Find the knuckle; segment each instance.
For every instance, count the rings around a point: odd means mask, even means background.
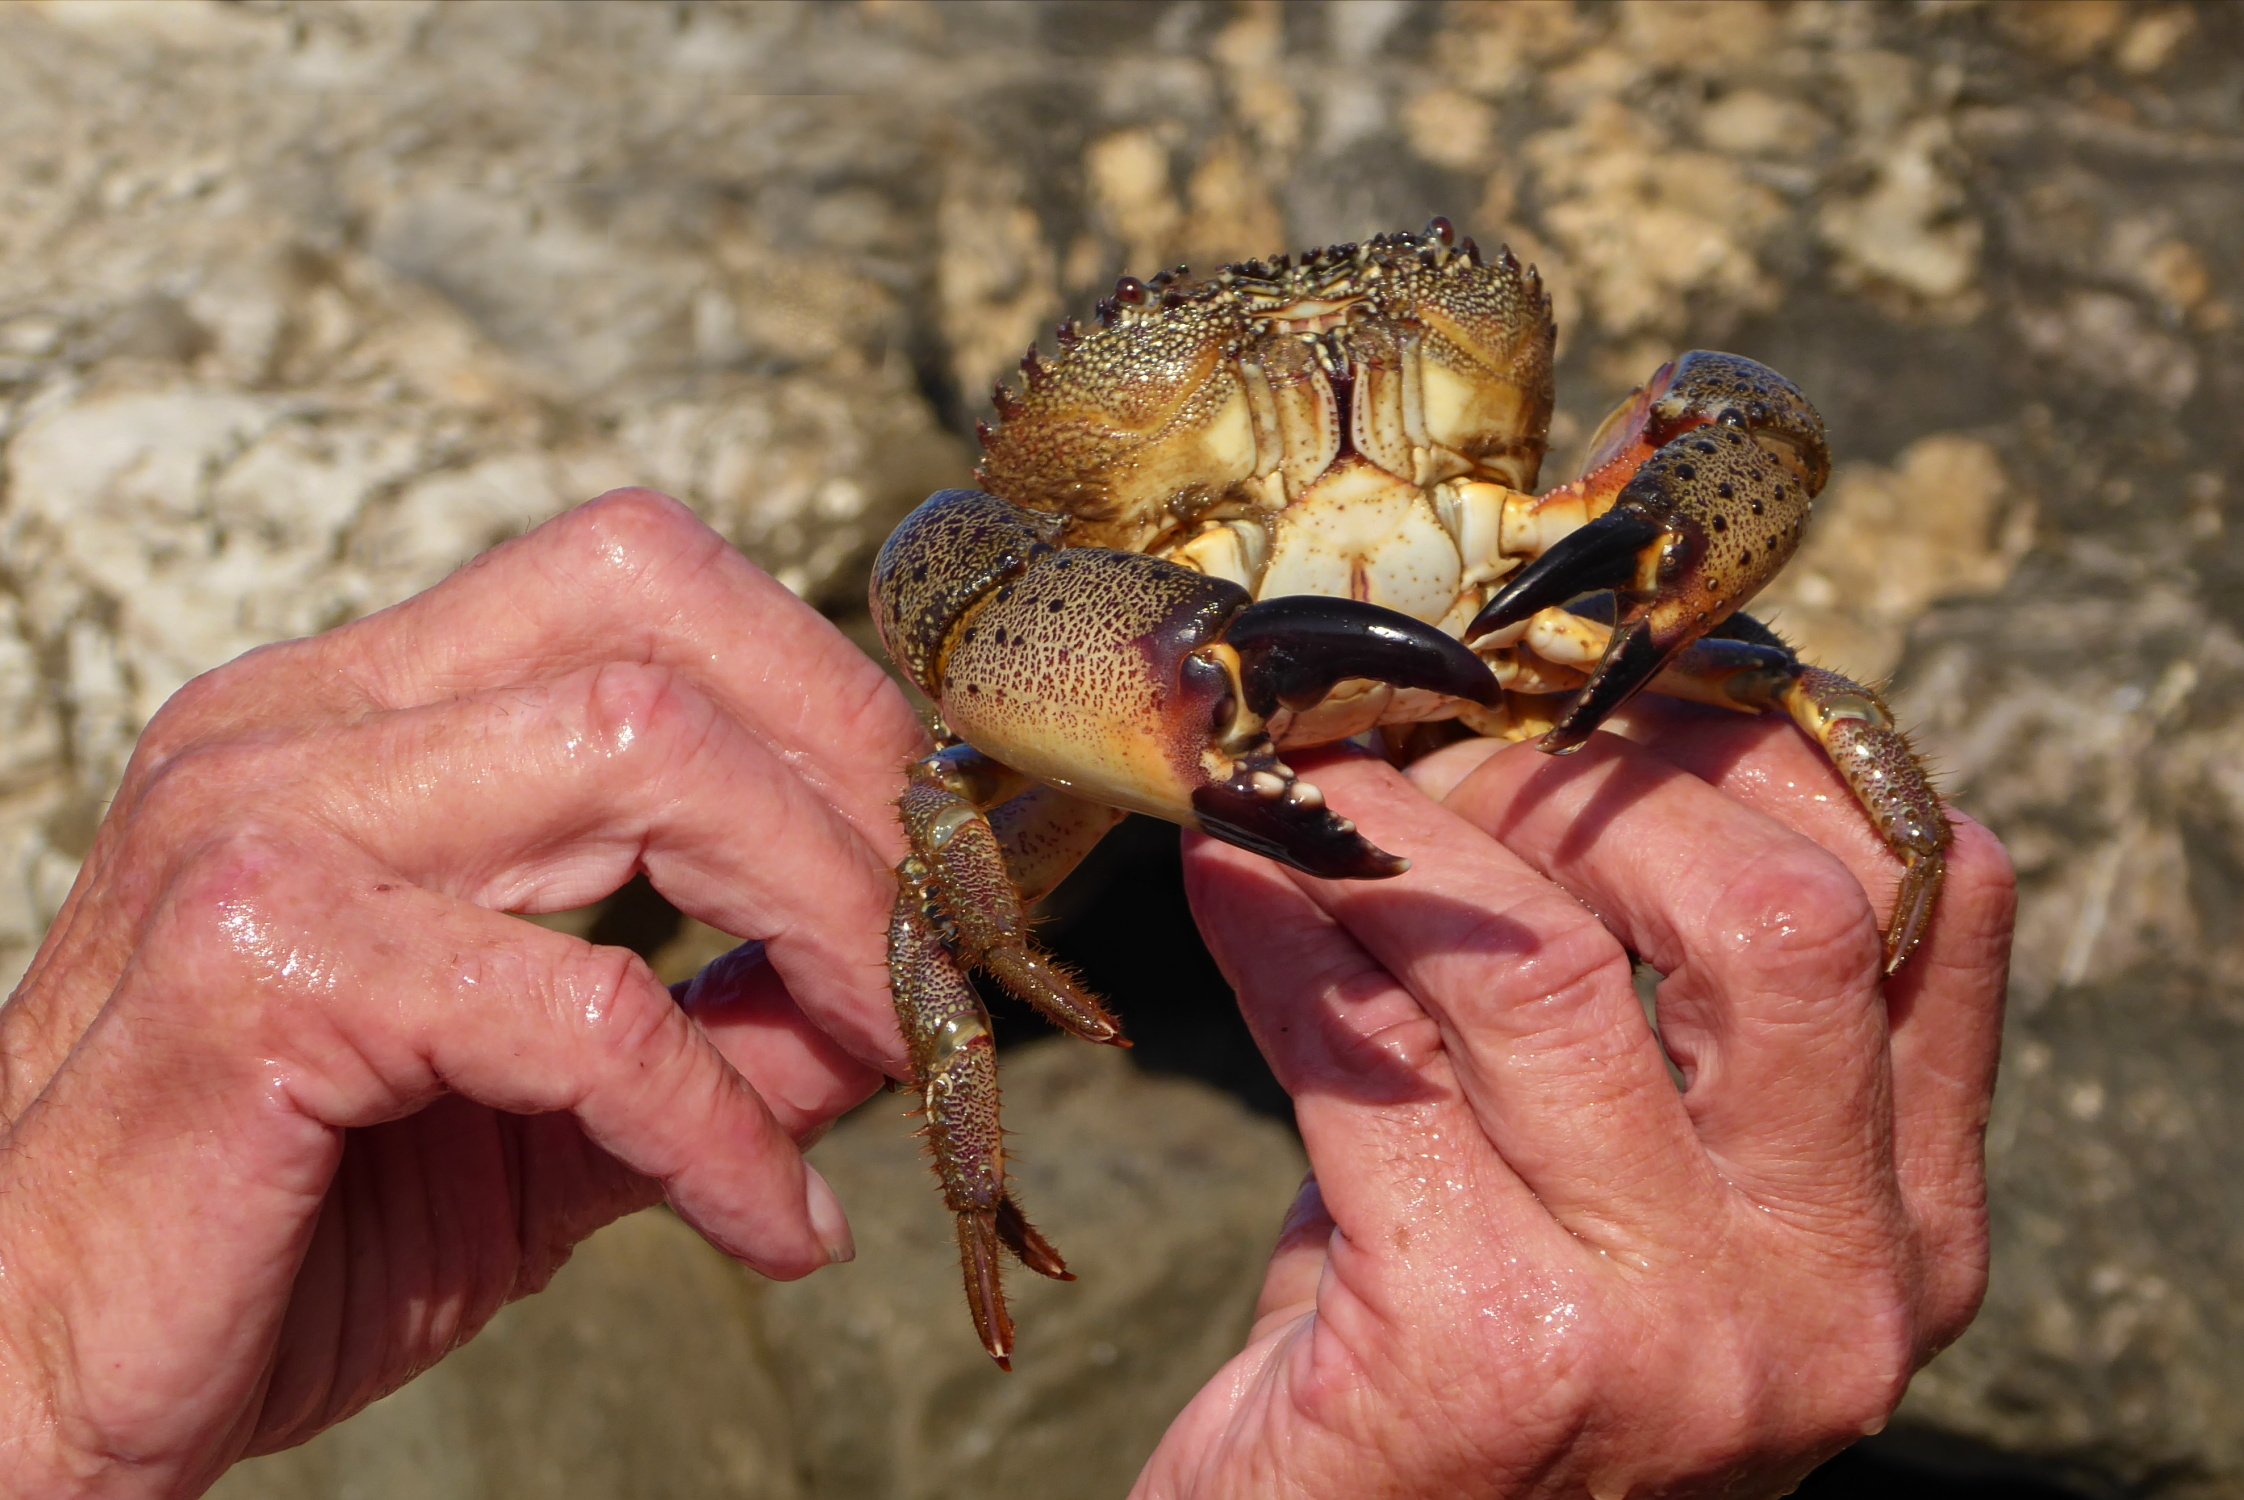
[[[1781,1425],[1792,1429],[1792,1440],[1799,1446],[1840,1446],[1879,1430],[1899,1405],[1919,1361],[1912,1297],[1898,1268],[1856,1278],[1851,1294],[1842,1287],[1829,1287],[1833,1308],[1802,1379],[1786,1387],[1789,1409]],[[1759,1346],[1764,1368],[1797,1367],[1799,1329],[1765,1329]]]
[[[215,981],[284,979],[292,971],[287,906],[299,883],[302,860],[272,831],[251,824],[223,829],[195,841],[174,874],[154,924],[154,936],[176,956],[189,976]]]
[[[1804,996],[1832,993],[1838,982],[1877,975],[1882,965],[1882,934],[1868,896],[1849,870],[1832,855],[1815,846],[1804,844],[1756,859],[1724,892],[1717,919],[1726,946],[1759,974],[1767,987]]]
[[[1680,1474],[1788,1471],[1805,1455],[1828,1455],[1883,1427],[1907,1385],[1909,1367],[1888,1365],[1882,1353],[1843,1338],[1829,1355],[1817,1353],[1804,1360],[1795,1334],[1733,1328],[1730,1338],[1703,1328],[1690,1349],[1663,1348],[1666,1375],[1653,1397],[1672,1415],[1676,1447],[1672,1456]]]
[[[665,666],[628,662],[607,662],[588,670],[583,681],[582,719],[589,742],[604,756],[619,757],[675,748],[683,738],[689,743],[706,737],[714,715],[713,705],[673,670]]]
[[[261,838],[257,830],[272,819],[277,806],[272,790],[294,783],[293,769],[274,764],[281,756],[270,742],[248,739],[220,739],[187,744],[167,755],[141,780],[131,813],[136,832],[154,836],[157,847],[196,849],[228,846],[234,838]]]
[[[1485,992],[1516,994],[1519,1003],[1556,1019],[1600,1014],[1604,999],[1631,982],[1632,970],[1625,951],[1598,919],[1584,911],[1537,923],[1537,946],[1524,960],[1515,958],[1507,963],[1486,962],[1479,978]],[[1572,1039],[1579,1027],[1553,1029],[1552,1036]]]
[[[289,671],[300,642],[284,642],[257,648],[236,659],[192,678],[160,706],[140,736],[125,778],[128,796],[151,783],[169,764],[196,747],[242,729],[245,705],[262,694],[270,666],[277,664]]]
[[[144,779],[151,778],[189,746],[207,738],[224,720],[219,708],[231,694],[230,674],[238,663],[231,663],[190,680],[168,699],[150,720],[136,747],[133,769]]]
[[[1423,1078],[1446,1049],[1439,1022],[1414,1004],[1404,1013],[1377,1020],[1333,1040],[1333,1049],[1348,1066],[1368,1073],[1387,1068],[1400,1077]],[[1384,983],[1383,976],[1366,976],[1320,991],[1335,996],[1335,1010],[1360,1002],[1357,997],[1373,1002]],[[1395,1121],[1395,1129],[1408,1140],[1419,1135],[1426,1127],[1421,1108],[1401,1110]]]
[[[1734,1298],[1702,1304],[1682,1317],[1651,1325],[1640,1348],[1616,1354],[1605,1399],[1612,1409],[1640,1408],[1667,1412],[1679,1442],[1673,1457],[1679,1473],[1731,1468],[1751,1460],[1769,1440],[1781,1417],[1773,1408],[1783,1397],[1766,1378],[1773,1362],[1763,1348],[1761,1335]]]
[[[1815,1407],[1808,1418],[1809,1436],[1834,1444],[1848,1443],[1881,1429],[1900,1404],[1914,1372],[1913,1350],[1904,1342],[1885,1339],[1866,1329],[1852,1344],[1846,1359],[1831,1361],[1815,1391]]]
[[[611,946],[575,945],[560,965],[552,987],[553,1002],[562,1021],[614,1060],[641,1058],[660,1041],[665,1031],[681,1018],[667,992],[647,962],[631,950]]]
[[[674,560],[702,557],[726,546],[722,539],[682,502],[651,489],[631,488],[607,492],[567,513],[557,524],[561,541],[597,567],[637,580],[667,568]]]
[[[1806,1456],[1827,1455],[1881,1429],[1901,1400],[1917,1362],[1905,1277],[1891,1264],[1879,1271],[1770,1280],[1764,1273],[1730,1281],[1728,1290],[1648,1317],[1645,1336],[1608,1375],[1607,1397],[1631,1410],[1668,1412],[1678,1473],[1789,1472]]]

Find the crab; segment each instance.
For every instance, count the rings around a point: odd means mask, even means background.
[[[898,808],[909,841],[888,941],[892,988],[944,1200],[955,1219],[967,1300],[982,1346],[1007,1369],[1015,1336],[1000,1280],[1001,1252],[1059,1280],[1071,1274],[1007,1189],[992,1026],[969,976],[979,969],[1067,1032],[1126,1046],[1108,1008],[1031,939],[1028,912],[1127,811],[1150,813],[1326,878],[1391,878],[1408,862],[1372,845],[1282,758],[1282,751],[1363,736],[1399,749],[1441,723],[1566,754],[1640,689],[1793,720],[1824,749],[1903,866],[1885,962],[1897,970],[1925,932],[1941,885],[1949,824],[1927,774],[1876,691],[1800,658],[1741,608],[1792,554],[1830,467],[1822,419],[1790,381],[1748,358],[1699,350],[1661,367],[1601,424],[1578,479],[1536,493],[1552,398],[1554,326],[1538,274],[1504,250],[1489,260],[1438,217],[1427,228],[1219,270],[1121,279],[1090,332],[1063,324],[1054,359],[1028,352],[1021,391],[998,386],[975,488],[938,491],[902,521],[877,556],[870,604],[888,654],[934,705],[937,749],[911,766]]]

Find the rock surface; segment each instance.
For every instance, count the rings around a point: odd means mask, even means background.
[[[614,482],[671,486],[808,597],[846,609],[863,552],[905,505],[965,473],[987,383],[1116,275],[1416,225],[1435,209],[1539,262],[1559,302],[1563,458],[1623,390],[1680,347],[1736,347],[1791,373],[1825,411],[1840,460],[1809,548],[1775,590],[1772,612],[1822,660],[1885,673],[1959,800],[2009,840],[2023,889],[2007,1073],[1991,1129],[1997,1272],[1981,1323],[1919,1380],[1901,1419],[1908,1436],[1975,1442],[2145,1496],[2218,1496],[2244,1487],[2244,1201],[2236,1086],[2244,1053],[2244,544],[2239,544],[2244,11],[2223,4],[1587,5],[524,6],[176,4],[0,8],[0,984],[18,972],[63,892],[139,724],[180,680],[264,639],[328,625],[423,587],[479,547]],[[1056,1397],[929,1373],[878,1444],[796,1424],[773,1438],[809,1494],[933,1473],[992,1490],[1015,1452],[1075,1442],[1117,1465],[1152,1441],[1116,1411],[1146,1388],[1062,1302],[1047,1314],[1074,1414],[994,1435]],[[834,1305],[843,1277],[764,1299],[737,1337],[834,1343],[818,1391],[884,1390],[956,1334],[946,1249]],[[411,1389],[310,1453],[487,1446],[456,1473],[490,1475],[536,1458],[487,1420],[442,1424],[505,1396]],[[902,1139],[853,1205],[869,1242],[941,1229]],[[649,1432],[665,1433],[702,1375],[616,1334],[614,1393],[639,1384]],[[1059,1173],[1034,1199],[1071,1251],[1097,1247],[1098,1184]],[[679,1479],[634,1470],[640,1492],[758,1493],[681,1433]],[[672,1269],[675,1300],[618,1314],[702,1336],[727,1297]],[[1084,1157],[1122,1175],[1132,1147],[1039,1135],[1032,1171]],[[267,1463],[322,1494],[373,1457]],[[547,1493],[617,1493],[590,1459]],[[1125,1115],[1067,1126],[1128,1144],[1145,1122]]]

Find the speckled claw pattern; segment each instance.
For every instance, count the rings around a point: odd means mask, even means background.
[[[981,491],[945,491],[928,500],[892,534],[875,565],[874,615],[893,654],[935,701],[949,731],[1015,772],[1083,798],[1196,827],[1325,876],[1377,876],[1397,873],[1403,865],[1366,844],[1279,758],[1273,733],[1347,682],[1438,694],[1490,705],[1501,696],[1488,667],[1450,634],[1387,608],[1350,598],[1288,597],[1256,603],[1242,586],[1165,559],[1102,548],[1057,549],[1045,541],[1043,518]]]
[[[1024,905],[1059,881],[1125,810],[1154,814],[1330,879],[1398,875],[1408,862],[1371,845],[1283,760],[1284,751],[1378,733],[1391,746],[1426,741],[1440,720],[1563,754],[1644,689],[1752,713],[1785,712],[1824,748],[1903,865],[1886,951],[1889,971],[1904,962],[1934,916],[1948,838],[1947,816],[1921,764],[1874,691],[1807,663],[1739,610],[1791,555],[1830,467],[1821,418],[1792,383],[1749,358],[1700,350],[1662,367],[1599,426],[1578,479],[1537,492],[1552,399],[1554,327],[1539,277],[1505,250],[1488,257],[1439,219],[1423,230],[1218,269],[1119,281],[1092,329],[1063,325],[1055,358],[1029,352],[1018,388],[999,387],[975,488],[938,492],[900,524],[875,563],[872,610],[891,657],[937,706],[944,747],[913,767],[899,807],[911,842],[891,937],[891,978],[946,1202],[956,1216],[969,1304],[986,1349],[1004,1365],[1014,1337],[998,1274],[1002,1250],[1047,1276],[1067,1274],[1006,1187],[993,1046],[967,971],[980,968],[1078,1036],[1121,1045],[1114,1018],[1027,938]]]

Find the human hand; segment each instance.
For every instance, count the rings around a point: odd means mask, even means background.
[[[1828,763],[1789,725],[1655,703],[1635,711],[1643,745],[1605,734],[1565,760],[1483,743],[1455,746],[1412,768],[1410,780],[1365,760],[1322,766],[1316,779],[1374,840],[1416,862],[1393,883],[1322,883],[1202,839],[1187,854],[1188,881],[1202,926],[1295,1110],[1314,1171],[1281,1232],[1247,1348],[1187,1407],[1138,1481],[1137,1497],[1782,1494],[1823,1458],[1885,1422],[1915,1369],[1966,1327],[1984,1290],[1987,1250],[1982,1140],[1993,1080],[2015,892],[2007,859],[1986,830],[1960,817],[1932,933],[1896,978],[1882,979],[1878,906],[1890,899],[1895,868]],[[1664,974],[1654,1037],[1632,986],[1631,950]]]
[[[144,737],[69,899],[0,1025],[0,1493],[195,1494],[237,1457],[297,1443],[412,1377],[548,1277],[593,1228],[662,1196],[714,1242],[768,1275],[793,1278],[850,1252],[846,1221],[797,1145],[904,1065],[885,988],[882,942],[902,846],[891,808],[899,765],[925,747],[917,719],[874,663],[673,501],[629,490],[603,497],[482,558],[427,594],[325,636],[260,650],[187,686]],[[581,907],[643,870],[678,907],[725,930],[765,940],[705,972],[680,1006],[639,960],[502,915]]]

